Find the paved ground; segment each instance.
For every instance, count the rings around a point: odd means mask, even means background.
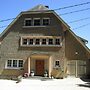
[[[82,81],[81,79],[72,77],[67,77],[69,78],[61,79],[52,79],[38,78],[39,79],[35,78],[23,79],[22,80],[20,83],[16,83],[16,81],[6,80],[2,80],[1,78],[0,83],[0,90],[90,90],[90,80],[86,80]]]

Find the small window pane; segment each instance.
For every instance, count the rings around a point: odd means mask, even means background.
[[[40,44],[40,39],[36,39],[36,40],[35,44],[38,45]]]
[[[27,45],[27,39],[23,39],[23,45]]]
[[[17,67],[17,60],[13,60],[13,67]]]
[[[55,42],[56,45],[60,45],[60,39],[56,39]]]
[[[29,45],[33,45],[33,39],[29,39]]]
[[[60,66],[60,62],[59,61],[55,61],[55,66],[61,67]]]
[[[31,26],[31,20],[25,20],[25,26]]]
[[[53,45],[53,39],[49,39],[49,45]]]
[[[34,26],[40,26],[40,19],[35,19],[34,22]]]
[[[7,67],[11,67],[12,65],[12,60],[8,60],[7,63]]]
[[[50,23],[50,19],[43,19],[43,25],[49,25]]]
[[[46,45],[46,39],[42,39],[42,45]]]
[[[23,67],[23,60],[19,60],[18,68],[19,67]]]

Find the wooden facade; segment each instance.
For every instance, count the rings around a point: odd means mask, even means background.
[[[51,75],[58,76],[57,78],[63,78],[67,76],[68,75],[72,75],[76,77],[78,77],[84,75],[90,75],[90,51],[86,46],[80,39],[80,38],[71,31],[69,26],[58,16],[56,12],[52,11],[49,11],[48,8],[42,5],[38,5],[30,10],[29,11],[21,12],[11,24],[6,28],[4,32],[1,33],[0,38],[0,77],[3,78],[12,78],[12,77],[21,75],[24,76],[27,72],[28,76],[31,76],[31,73],[34,72],[34,75],[37,76],[44,76],[45,72],[46,73],[48,74],[48,78],[49,77],[53,76]],[[58,70],[58,74],[57,72]],[[61,73],[62,71],[62,75]]]

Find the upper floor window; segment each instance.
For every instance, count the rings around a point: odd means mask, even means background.
[[[36,39],[35,44],[38,45],[40,44],[40,39]]]
[[[29,39],[29,45],[33,45],[33,39]]]
[[[40,24],[40,18],[34,18],[34,26],[40,26],[41,22]]]
[[[50,25],[50,18],[46,17],[48,18],[25,18],[24,22],[24,26],[45,26],[46,24],[46,26]]]
[[[27,18],[26,20],[25,18],[25,26],[31,26],[32,24],[32,20]]]
[[[38,36],[39,37],[35,36],[26,37],[28,36],[23,36],[21,39],[21,43],[20,41],[21,46],[31,46],[29,45],[33,46],[37,45],[42,46],[40,45],[45,46],[61,46],[61,42],[62,43],[60,38],[62,37],[54,37],[54,38],[50,36],[44,36],[46,37],[41,36],[40,37]]]
[[[55,39],[55,45],[60,45],[60,39]]]
[[[46,39],[42,39],[42,45],[46,45]]]
[[[43,18],[43,25],[49,25],[50,23],[50,19],[48,18]]]
[[[53,39],[49,39],[49,40],[48,44],[51,45],[53,45]]]
[[[23,45],[27,45],[27,39],[23,39]]]

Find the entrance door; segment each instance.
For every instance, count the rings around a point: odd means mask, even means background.
[[[44,74],[44,60],[36,60],[36,75],[41,76],[45,75]]]

